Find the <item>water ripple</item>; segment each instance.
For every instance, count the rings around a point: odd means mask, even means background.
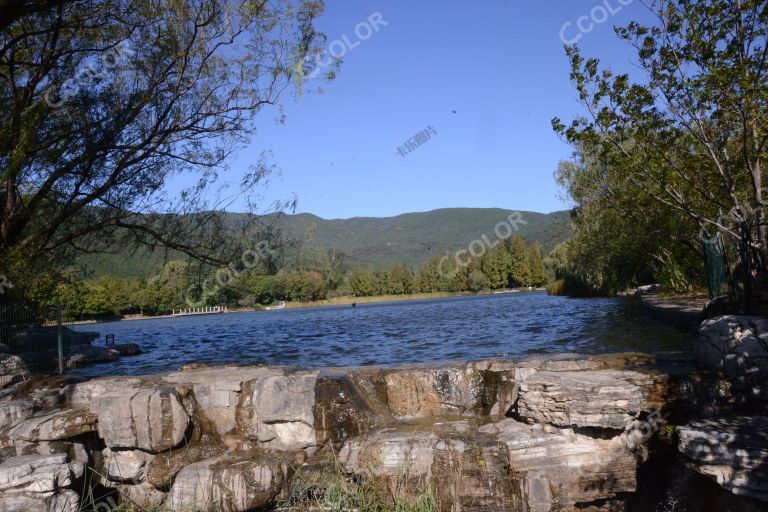
[[[692,338],[644,317],[626,301],[615,299],[569,299],[538,293],[528,293],[361,305],[350,307],[319,308],[107,323],[75,327],[82,331],[99,331],[101,335],[114,334],[117,343],[138,343],[146,354],[77,370],[83,376],[167,372],[189,362],[215,364],[262,364],[308,366],[349,366],[411,363],[451,359],[475,359],[569,352],[590,353],[675,350],[691,348]]]

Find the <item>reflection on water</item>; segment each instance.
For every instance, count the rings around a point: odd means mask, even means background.
[[[352,366],[459,359],[475,359],[569,352],[598,353],[629,351],[650,352],[690,348],[692,338],[641,315],[634,306],[621,299],[570,299],[539,293],[524,293],[365,305],[246,313],[107,323],[78,326],[77,330],[96,330],[103,335],[114,334],[117,343],[138,343],[146,354],[78,370],[78,374],[89,376],[112,374],[144,374],[168,371],[190,362],[286,365],[293,366]]]

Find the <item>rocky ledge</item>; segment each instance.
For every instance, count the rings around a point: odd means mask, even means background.
[[[591,357],[573,356],[413,366],[310,370],[267,367],[195,367],[160,376],[108,378],[72,383],[53,380],[18,384],[3,390],[0,414],[0,511],[45,511],[110,510],[121,503],[176,511],[319,510],[342,482],[374,488],[391,503],[426,497],[440,511],[689,510],[764,510],[768,506],[767,443],[763,418],[733,416],[733,411],[744,404],[732,395],[723,373],[696,370],[693,357],[623,354]],[[360,501],[337,509],[362,508]]]

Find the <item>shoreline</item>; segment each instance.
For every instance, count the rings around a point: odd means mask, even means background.
[[[285,308],[277,309],[229,309],[225,311],[184,315],[162,315],[152,316],[130,315],[114,318],[82,320],[65,322],[65,325],[91,325],[124,321],[156,320],[178,318],[184,318],[200,316],[223,315],[243,313],[254,313],[295,309],[330,307],[358,304],[380,304],[411,301],[443,299],[457,297],[468,297],[502,295],[522,293],[530,293],[546,291],[542,288],[530,290],[525,289],[515,290],[487,290],[475,293],[471,292],[440,292],[396,295],[381,295],[366,297],[360,297],[346,296],[310,302],[300,302],[296,301],[286,302]]]

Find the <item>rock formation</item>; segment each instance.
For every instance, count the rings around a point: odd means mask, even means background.
[[[82,485],[96,483],[110,503],[131,502],[146,507],[162,506],[169,510],[224,510],[234,512],[265,509],[307,498],[322,502],[333,489],[325,475],[330,471],[349,484],[370,486],[391,500],[427,497],[442,511],[501,511],[628,510],[640,487],[638,472],[654,454],[650,446],[670,414],[679,416],[691,399],[680,392],[690,387],[692,366],[667,372],[664,361],[650,356],[628,354],[615,356],[534,358],[520,361],[499,360],[392,368],[333,369],[318,371],[264,367],[200,367],[158,376],[95,379],[43,392],[6,388],[0,411],[0,510],[76,511]],[[768,499],[761,474],[765,440],[761,435],[729,432],[722,423],[691,423],[679,429],[681,457],[728,491],[748,496],[751,501]],[[98,502],[85,505],[100,511]]]

